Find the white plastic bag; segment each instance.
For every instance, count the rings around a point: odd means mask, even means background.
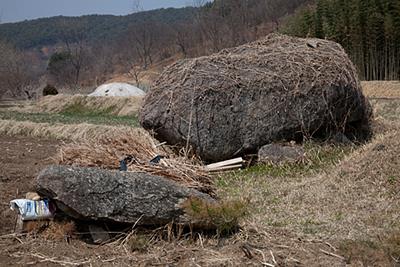
[[[10,202],[10,208],[13,210],[18,210],[19,213],[22,217],[22,221],[36,220],[52,218],[53,216],[53,210],[51,206],[51,204],[48,200],[44,200],[36,201],[25,199],[15,199]]]

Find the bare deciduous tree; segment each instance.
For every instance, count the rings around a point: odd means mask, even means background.
[[[64,28],[61,36],[61,44],[62,48],[51,57],[49,63],[48,67],[50,78],[59,84],[72,86],[76,87],[80,85],[81,78],[85,71],[89,71],[90,57],[90,50],[86,40],[86,35],[87,29],[85,29],[85,24],[80,27],[64,22]]]
[[[144,22],[137,24],[128,31],[128,39],[131,47],[135,48],[136,56],[139,57],[144,69],[147,69],[149,65],[153,63],[153,55],[155,46],[158,24],[152,21],[147,21],[149,22]]]
[[[84,38],[82,34],[77,33],[74,39],[75,39],[73,43],[70,42],[68,38],[64,38],[64,43],[67,53],[69,53],[70,57],[69,56],[69,61],[72,66],[74,70],[74,84],[76,87],[79,83],[79,80],[81,75],[82,69],[84,66],[86,54],[86,47]]]
[[[133,0],[132,5],[132,11],[135,13],[140,12],[144,10],[141,0]]]
[[[24,54],[16,49],[11,45],[4,42],[0,42],[0,58],[1,56],[0,65],[0,97],[7,93],[9,93],[13,97],[18,97],[24,95],[29,98],[33,95],[27,87],[32,81],[31,71],[27,68],[33,64],[29,64]]]
[[[175,42],[178,47],[180,52],[184,55],[185,59],[188,56],[189,50],[195,43],[193,41],[194,37],[192,32],[193,28],[193,26],[188,24],[182,24],[175,26],[173,29],[174,34]]]
[[[136,65],[131,65],[131,67],[128,73],[135,81],[137,87],[141,87],[141,75],[143,71],[143,70],[140,66]]]

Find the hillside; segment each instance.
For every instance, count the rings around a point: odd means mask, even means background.
[[[50,46],[56,44],[60,39],[64,39],[71,31],[84,33],[87,38],[90,42],[97,42],[112,39],[119,36],[125,32],[131,25],[143,23],[150,20],[158,22],[162,24],[174,24],[184,22],[192,18],[196,8],[190,7],[175,9],[177,8],[160,9],[136,13],[124,16],[102,15],[90,15],[78,17],[67,17],[61,16],[31,20],[15,23],[10,23],[0,24],[0,39],[7,40],[22,49],[39,48],[45,46]]]
[[[216,0],[198,8],[190,7],[177,9],[171,8],[135,13],[127,16],[91,15],[76,17],[54,17],[16,23],[0,24],[0,42],[4,48],[2,52],[7,60],[0,61],[0,97],[6,95],[11,97],[32,96],[48,83],[70,91],[77,92],[87,89],[91,90],[101,84],[122,75],[128,76],[130,82],[140,85],[144,82],[148,86],[146,73],[158,66],[164,67],[163,61],[171,63],[180,58],[189,58],[212,54],[225,48],[234,47],[253,41],[281,28],[283,19],[291,15],[300,7],[313,0]],[[1,71],[1,65],[15,66],[11,71]],[[23,70],[17,66],[28,66]]]

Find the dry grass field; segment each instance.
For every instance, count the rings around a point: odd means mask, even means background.
[[[213,233],[203,232],[189,232],[179,238],[174,237],[171,227],[150,230],[136,229],[111,243],[98,246],[85,243],[85,234],[77,231],[71,239],[64,239],[62,226],[53,226],[50,233],[22,236],[12,235],[13,212],[8,211],[8,202],[10,197],[22,196],[28,190],[37,170],[49,163],[48,157],[55,157],[57,142],[41,138],[62,136],[65,142],[98,135],[113,136],[113,131],[125,131],[130,127],[123,125],[68,125],[5,120],[0,121],[0,143],[5,151],[0,159],[1,175],[1,214],[5,219],[0,230],[0,262],[7,265],[70,266],[371,266],[400,266],[400,99],[400,82],[363,82],[364,92],[371,100],[375,113],[375,135],[369,143],[363,145],[348,147],[335,146],[327,144],[306,143],[305,147],[308,160],[302,164],[270,165],[261,165],[238,171],[230,172],[214,176],[219,196],[225,200],[245,200],[249,203],[247,216],[241,220],[238,232],[224,236],[217,236]],[[22,150],[30,143],[29,149],[41,153],[30,153],[27,160],[22,155]],[[16,135],[29,136],[21,139],[9,137]],[[30,172],[25,171],[28,166],[37,166]],[[13,141],[18,139],[18,145],[12,146]]]
[[[385,98],[396,99],[400,98],[400,81],[368,81],[366,82],[362,82],[362,85],[364,93],[370,98]]]
[[[51,113],[74,112],[87,112],[94,111],[98,113],[106,113],[119,116],[128,116],[137,114],[142,104],[143,97],[92,97],[84,95],[67,95],[59,94],[61,95],[47,96],[34,103],[31,103],[23,107],[18,107],[13,110],[22,112],[35,113]]]

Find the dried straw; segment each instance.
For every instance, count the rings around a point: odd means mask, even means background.
[[[365,81],[360,84],[362,84],[362,88],[365,95],[370,98],[389,99],[400,99],[400,81]]]
[[[173,153],[171,149],[160,146],[156,146],[153,138],[146,131],[133,131],[133,130],[118,134],[113,137],[105,137],[62,146],[60,150],[58,164],[83,166],[88,167],[98,167],[108,169],[118,169],[120,160],[132,155],[133,159],[129,164],[128,171],[137,172],[144,172],[167,178],[187,187],[192,188],[214,196],[214,190],[211,178],[201,164],[199,160],[182,156],[178,156]],[[157,164],[153,164],[149,161],[158,155],[166,156]]]
[[[138,112],[142,104],[143,96],[119,97],[92,97],[85,95],[67,95],[61,94],[59,95],[43,97],[33,105],[22,107],[24,108],[16,108],[16,110],[24,112],[32,112],[36,113],[40,112],[51,113],[58,113],[66,111],[72,107],[80,106],[79,107],[89,111],[95,111],[97,112],[102,111],[119,116],[137,115]]]
[[[140,132],[146,132],[142,129],[138,128],[131,129],[133,128],[126,126],[95,125],[86,123],[76,124],[63,124],[57,123],[53,124],[49,123],[37,123],[29,121],[0,120],[0,134],[13,136],[18,135],[43,138],[48,138],[72,140],[76,141],[89,140],[93,140],[101,138],[105,138],[122,134],[128,131],[133,131],[140,135]]]

